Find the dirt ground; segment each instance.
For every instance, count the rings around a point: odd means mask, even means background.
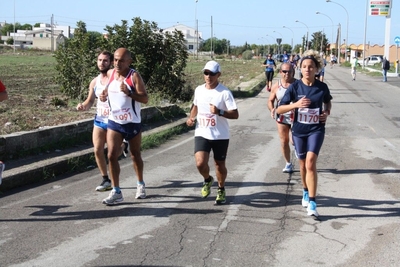
[[[76,111],[77,100],[71,100],[62,94],[58,85],[54,83],[55,67],[55,60],[49,52],[31,51],[13,53],[9,51],[0,50],[0,78],[7,88],[8,95],[9,99],[0,103],[0,135],[4,135],[17,132],[33,130],[89,118],[94,118],[95,110],[93,107],[91,111],[81,112]]]

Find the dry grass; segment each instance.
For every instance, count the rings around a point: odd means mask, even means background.
[[[4,51],[4,49],[0,49],[0,78],[6,86],[9,96],[8,100],[0,103],[0,135],[8,134],[23,131],[28,131],[48,126],[52,126],[94,117],[95,109],[87,112],[78,112],[74,109],[79,101],[73,99],[69,99],[60,92],[58,85],[54,83],[55,67],[56,62],[51,53],[40,51],[18,51],[15,54],[11,51]],[[250,61],[217,59],[220,62],[222,71],[221,82],[233,90],[240,82],[250,80],[263,73],[262,63],[263,59],[255,59]],[[196,59],[190,58],[188,64],[186,71],[186,82],[193,88],[203,83],[202,69],[208,59]],[[158,102],[157,98],[150,102],[153,106]]]

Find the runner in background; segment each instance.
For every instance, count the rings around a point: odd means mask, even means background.
[[[294,76],[294,67],[289,63],[282,63],[279,73],[280,73],[280,78],[272,87],[268,102],[268,109],[270,110],[271,116],[276,122],[279,136],[281,144],[281,151],[286,163],[283,169],[284,173],[293,173],[293,164],[291,163],[290,152],[290,148],[289,141],[291,140],[291,136],[290,131],[293,119],[293,111],[290,111],[284,114],[280,114],[276,113],[275,105],[277,106],[284,95],[288,87],[295,81]]]
[[[107,127],[109,112],[110,111],[108,102],[101,102],[98,98],[108,83],[107,71],[111,68],[113,57],[112,52],[104,51],[97,56],[97,66],[100,72],[100,74],[92,80],[89,86],[88,98],[83,102],[78,104],[76,108],[79,111],[87,111],[94,105],[96,98],[98,99],[96,104],[97,111],[95,116],[92,136],[92,140],[94,148],[94,153],[96,162],[102,176],[102,181],[100,185],[96,187],[96,191],[102,191],[111,190],[111,181],[108,176],[106,158],[104,150],[106,141]],[[126,155],[128,144],[126,142],[122,148],[122,152],[126,158]]]
[[[275,60],[272,59],[272,55],[270,54],[268,54],[267,58],[262,65],[264,68],[265,66],[266,83],[266,90],[270,92],[271,91],[273,76],[274,78],[274,70],[276,67],[276,65]]]

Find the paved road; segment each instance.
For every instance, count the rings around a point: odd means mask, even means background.
[[[327,125],[327,135],[318,161],[319,175],[318,197],[320,220],[312,219],[301,206],[301,188],[298,171],[290,175],[281,173],[284,163],[280,153],[275,123],[268,115],[266,104],[268,93],[264,91],[252,99],[238,100],[240,119],[231,123],[232,135],[228,159],[227,205],[214,206],[215,190],[207,200],[200,197],[201,179],[195,168],[193,156],[193,132],[181,135],[161,147],[144,152],[145,176],[149,198],[136,201],[132,166],[128,159],[121,160],[121,181],[125,202],[113,207],[104,206],[100,201],[108,194],[93,191],[101,177],[96,169],[78,175],[61,177],[46,183],[10,191],[0,197],[0,266],[347,266],[397,266],[400,261],[399,249],[400,231],[399,221],[400,209],[400,117],[398,113],[399,87],[360,74],[356,82],[352,82],[348,69],[336,68],[327,70],[326,79],[334,97],[332,113]]]

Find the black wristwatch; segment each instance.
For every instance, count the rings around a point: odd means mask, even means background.
[[[129,91],[128,95],[127,96],[131,97],[132,93],[132,91]]]
[[[224,110],[220,109],[219,112],[220,113],[217,115],[222,116],[224,115]]]

